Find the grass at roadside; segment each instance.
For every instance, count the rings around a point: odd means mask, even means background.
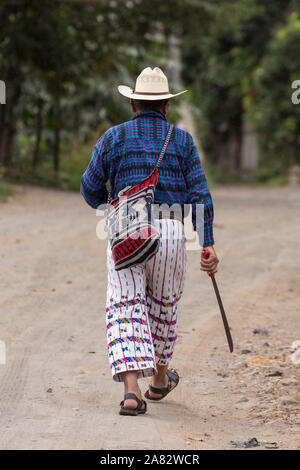
[[[8,183],[36,185],[36,186],[57,188],[66,190],[79,191],[80,187],[80,179],[90,160],[93,148],[97,140],[95,136],[85,144],[78,144],[74,143],[61,151],[60,160],[60,168],[59,172],[54,172],[52,161],[48,158],[40,161],[36,170],[32,169],[31,155],[24,157],[18,164],[6,171],[5,177],[8,182],[6,183],[0,179],[0,183],[3,188],[0,187],[0,199],[2,193],[5,194],[10,191],[11,186]]]
[[[61,171],[64,176],[66,181],[65,185],[67,189],[74,191],[79,191],[80,187],[80,180],[83,173],[87,167],[91,157],[94,145],[96,144],[97,138],[94,138],[87,143],[79,146],[73,145],[69,152],[63,152],[61,160]]]
[[[218,167],[213,166],[206,162],[204,162],[205,173],[208,184],[211,190],[220,185],[229,186],[241,185],[263,187],[268,187],[272,188],[285,186],[289,184],[289,176],[288,171],[283,172],[275,175],[264,178],[262,178],[259,169],[249,172],[242,174],[237,174],[235,175],[225,171]]]
[[[0,200],[5,200],[14,193],[14,189],[13,186],[7,183],[0,179]]]

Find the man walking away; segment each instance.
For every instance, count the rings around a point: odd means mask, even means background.
[[[120,405],[120,414],[137,416],[146,412],[147,404],[142,395],[138,382],[141,377],[153,377],[145,396],[148,400],[159,401],[174,389],[179,381],[178,373],[169,367],[177,337],[177,326],[178,304],[183,292],[186,269],[186,245],[182,213],[161,211],[159,218],[157,211],[155,221],[161,236],[159,249],[155,255],[147,261],[135,266],[119,270],[115,269],[110,243],[107,248],[108,283],[107,288],[106,319],[108,354],[112,376],[115,381],[124,383],[124,397]],[[93,151],[92,158],[81,180],[81,193],[91,207],[96,208],[107,201],[108,193],[105,183],[110,180],[112,199],[117,198],[120,191],[145,179],[153,170],[169,129],[166,117],[169,109],[169,100],[183,93],[170,94],[167,78],[159,67],[147,67],[138,75],[134,91],[127,86],[118,86],[119,93],[130,99],[131,108],[134,114],[131,120],[108,129],[99,139]],[[214,249],[213,226],[213,204],[198,152],[191,134],[175,126],[159,169],[159,177],[154,199],[155,204],[181,205],[193,204],[193,228],[205,235],[201,246],[210,252],[208,259],[200,258],[200,269],[214,274],[217,270],[218,260]],[[197,204],[204,205],[204,225],[200,228],[195,217]]]

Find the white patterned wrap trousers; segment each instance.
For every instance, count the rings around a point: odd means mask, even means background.
[[[177,335],[177,311],[178,303],[183,292],[186,270],[186,243],[183,223],[176,219],[154,219],[160,234],[160,246],[158,252],[148,261],[136,266],[118,271],[115,270],[109,242],[107,250],[108,284],[106,310],[106,321],[109,359],[113,380],[123,382],[122,372],[134,370],[138,372],[138,378],[151,376],[156,373],[156,365],[168,365],[172,357]]]

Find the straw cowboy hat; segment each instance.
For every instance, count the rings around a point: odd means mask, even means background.
[[[175,97],[184,93],[189,90],[185,90],[175,94],[171,94],[169,90],[168,81],[166,76],[159,67],[154,67],[153,70],[149,67],[146,67],[140,74],[137,78],[135,88],[134,90],[128,86],[122,85],[118,86],[118,91],[124,96],[128,98],[142,100],[161,100]]]

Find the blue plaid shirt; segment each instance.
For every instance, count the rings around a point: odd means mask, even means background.
[[[94,208],[107,202],[108,193],[106,185],[107,180],[111,181],[112,198],[117,197],[119,191],[128,186],[136,184],[149,175],[154,167],[167,133],[169,125],[163,113],[152,110],[136,113],[131,120],[108,129],[100,138],[94,148],[91,160],[81,180],[81,192],[87,203]],[[201,241],[200,233],[204,231],[204,239],[201,243],[204,247],[214,245],[213,232],[213,205],[210,193],[197,149],[191,134],[175,126],[168,147],[159,169],[159,180],[156,188],[154,203],[159,204],[178,205],[192,204],[192,215],[193,227],[198,233]],[[204,205],[204,227],[199,226],[198,218],[196,218],[196,203]]]

